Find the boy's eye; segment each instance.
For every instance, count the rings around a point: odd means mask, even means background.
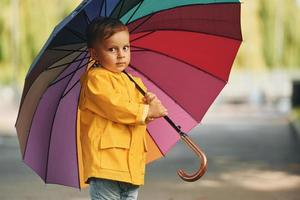
[[[109,48],[109,51],[113,52],[117,49],[114,48]]]
[[[112,52],[115,52],[117,49],[114,47],[107,49]],[[122,48],[126,51],[129,50],[130,46],[126,45],[128,46],[124,46],[124,48]]]

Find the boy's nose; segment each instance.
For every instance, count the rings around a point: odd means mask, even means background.
[[[117,57],[120,58],[124,58],[125,56],[125,51],[124,53],[121,49],[118,53]]]

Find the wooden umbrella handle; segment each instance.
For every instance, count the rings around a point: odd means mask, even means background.
[[[207,169],[207,160],[206,156],[202,150],[196,145],[194,143],[189,137],[186,133],[182,133],[184,134],[181,134],[181,137],[184,141],[196,154],[199,157],[200,161],[200,167],[195,173],[190,175],[186,173],[181,169],[178,170],[177,173],[184,181],[191,182],[197,181],[199,179],[204,175]]]

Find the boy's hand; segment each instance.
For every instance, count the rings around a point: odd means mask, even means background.
[[[150,92],[147,92],[143,98],[143,102],[147,104],[151,104],[149,103],[154,100],[156,98],[157,98],[155,94]]]
[[[157,118],[162,117],[168,114],[167,111],[167,110],[161,103],[161,102],[154,93],[148,92],[147,92],[143,98],[143,102],[147,104],[149,104],[149,110],[148,114],[146,118],[146,123],[148,123],[156,119]]]
[[[145,123],[147,123],[147,124],[152,121],[156,119],[151,117],[146,117]]]
[[[165,116],[168,114],[167,111],[167,109],[162,105],[160,100],[157,98],[155,98],[150,102],[149,107],[149,111],[147,117],[148,118],[157,118]]]

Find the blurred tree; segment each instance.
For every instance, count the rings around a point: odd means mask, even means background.
[[[279,0],[260,0],[260,8],[259,13],[261,24],[261,35],[263,43],[263,53],[266,63],[268,67],[274,67],[283,66],[287,67],[292,66],[300,66],[300,26],[299,28],[300,20],[300,14],[299,16],[300,9],[297,0],[287,0],[283,2]]]
[[[253,69],[262,69],[280,66],[281,67],[288,67],[293,66],[300,67],[300,6],[299,0],[287,0],[283,1],[275,0],[247,0],[242,3],[242,18],[241,18],[243,37],[244,40],[239,51],[235,64],[238,67],[247,67]],[[1,9],[0,16],[0,85],[4,83],[10,83],[17,80],[19,86],[22,87],[25,75],[31,63],[48,38],[56,24],[60,21],[76,7],[82,0],[53,0],[49,1],[43,0],[0,0],[0,5]]]
[[[30,65],[35,57],[46,41],[55,26],[81,2],[80,0],[66,0],[62,1],[58,0],[53,0],[49,1],[43,0],[18,0],[18,5],[14,7],[14,0],[1,0],[0,5],[2,11],[0,15],[0,71],[1,69],[0,78],[0,84],[9,83],[12,81],[17,81],[20,86],[23,86],[24,78]],[[14,28],[14,17],[17,17],[19,22],[17,32]],[[13,42],[17,42],[15,48],[19,48],[17,52],[14,48]],[[13,68],[14,63],[18,63],[17,69]],[[14,41],[13,35],[17,36],[17,41]],[[19,60],[16,62],[13,60],[15,59]],[[18,10],[14,10],[17,6]]]
[[[243,40],[236,59],[234,65],[237,67],[242,67],[251,68],[256,70],[261,68],[266,65],[265,60],[263,56],[263,44],[261,34],[262,30],[260,25],[261,21],[258,14],[259,12],[260,4],[255,0],[250,0],[252,1],[247,1],[241,4],[241,21]]]
[[[284,19],[283,17],[284,32],[283,43],[284,45],[283,50],[282,65],[287,66],[298,66],[299,68],[300,62],[300,25],[300,1],[294,0],[288,0],[292,2],[285,5]]]
[[[0,71],[1,69],[0,78],[0,83],[9,83],[12,78],[12,71],[10,67],[9,69],[11,62],[11,51],[12,53],[11,46],[11,33],[10,28],[11,30],[11,25],[10,20],[8,20],[10,16],[10,0],[1,0],[0,3],[1,12],[0,13]]]

